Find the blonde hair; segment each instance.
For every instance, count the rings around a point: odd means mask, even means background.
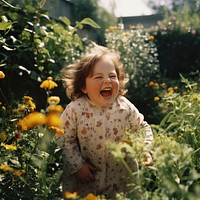
[[[61,80],[63,81],[63,85],[66,89],[66,92],[68,96],[71,100],[74,100],[81,97],[85,95],[82,91],[82,88],[84,88],[86,84],[86,78],[92,74],[95,66],[97,62],[98,62],[105,57],[109,57],[112,61],[115,67],[116,72],[119,80],[119,93],[120,95],[124,95],[126,91],[125,86],[126,82],[125,75],[122,64],[121,64],[119,55],[115,52],[105,47],[92,43],[94,48],[90,48],[89,52],[86,54],[77,62],[68,66],[61,70]]]

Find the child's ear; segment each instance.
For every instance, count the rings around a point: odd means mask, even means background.
[[[84,87],[81,89],[84,94],[88,93],[87,92],[86,87]]]

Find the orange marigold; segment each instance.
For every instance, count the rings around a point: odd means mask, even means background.
[[[0,71],[0,79],[6,78],[5,77],[5,73],[4,75],[3,71]]]
[[[150,86],[150,87],[154,85],[154,82],[152,81],[150,81],[148,85]]]
[[[35,126],[41,125],[45,125],[46,123],[46,116],[43,114],[39,112],[35,112],[37,111],[34,112],[29,114],[19,121],[18,126],[19,126],[21,130],[27,130]]]
[[[174,91],[173,87],[170,87],[166,90],[169,92],[173,93]]]
[[[90,193],[85,197],[84,196],[83,200],[97,200],[98,199],[94,194]]]
[[[156,96],[155,98],[154,96],[154,101],[159,101],[160,99],[160,97]]]
[[[150,41],[154,40],[154,36],[148,36],[148,40]]]
[[[47,125],[50,127],[55,127],[60,128],[61,126],[61,120],[59,116],[56,112],[51,112],[47,115],[46,120],[47,118]]]
[[[72,192],[74,193],[69,192],[65,192],[65,198],[70,199],[78,199],[80,197],[77,192]]]

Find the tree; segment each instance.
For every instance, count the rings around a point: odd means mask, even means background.
[[[92,19],[98,24],[100,25],[101,29],[95,30],[95,32],[93,28],[93,30],[89,27],[85,27],[86,30],[90,32],[90,36],[96,41],[101,44],[104,44],[105,39],[104,36],[104,30],[111,25],[116,25],[117,21],[117,19],[113,13],[109,13],[106,9],[100,6],[99,5],[99,0],[72,0],[73,6],[72,10],[72,14],[74,17],[73,21],[80,20],[84,18],[88,18],[88,17]]]
[[[157,13],[163,14],[164,13],[167,11],[169,12],[176,11],[174,12],[180,11],[183,7],[188,6],[191,13],[197,12],[200,12],[200,0],[156,0],[158,1],[150,0],[145,0],[145,1],[148,5],[151,8]]]

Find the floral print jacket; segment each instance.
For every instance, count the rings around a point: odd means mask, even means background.
[[[106,194],[111,196],[116,192],[121,191],[125,191],[126,181],[123,181],[123,176],[127,176],[124,167],[115,160],[110,152],[106,147],[106,141],[118,143],[125,137],[125,128],[130,127],[134,133],[139,128],[145,129],[147,142],[151,141],[153,138],[152,132],[150,126],[144,121],[144,117],[130,101],[123,96],[118,96],[116,100],[109,107],[105,108],[100,107],[91,102],[86,96],[84,96],[68,104],[61,117],[64,126],[65,134],[60,139],[60,144],[63,151],[64,166],[63,185],[64,191],[77,192],[82,195],[87,195],[88,193],[101,194]],[[95,181],[87,184],[83,184],[76,180],[73,176],[74,173],[81,169],[85,162],[88,162],[99,169],[95,174]],[[136,163],[132,162],[133,167],[136,171]]]

